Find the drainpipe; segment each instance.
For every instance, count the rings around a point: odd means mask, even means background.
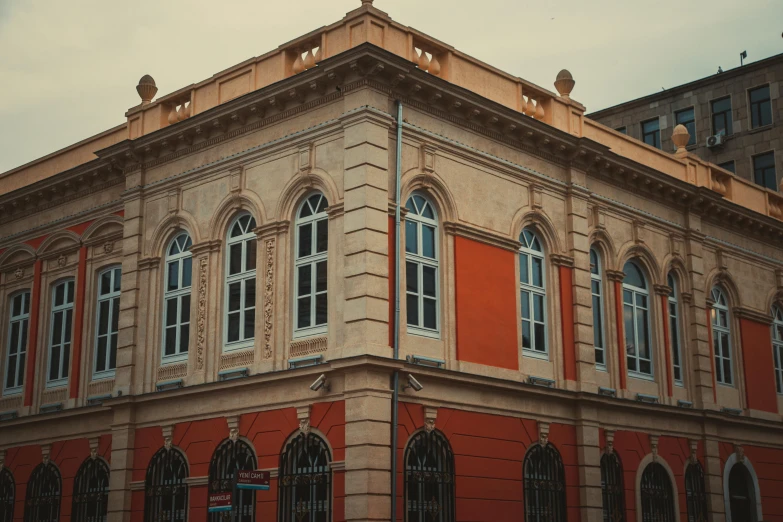
[[[402,132],[403,122],[402,118],[403,108],[401,101],[397,100],[396,175],[395,214],[395,279],[394,295],[395,303],[393,347],[393,359],[399,359],[399,344],[400,292],[400,242],[401,220],[401,186],[402,152]],[[396,452],[398,440],[399,373],[396,369],[393,376],[391,451],[391,522],[396,522],[396,508],[397,486],[396,480],[397,464]]]

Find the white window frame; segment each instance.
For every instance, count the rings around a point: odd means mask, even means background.
[[[643,288],[631,285],[624,280],[622,286],[623,293],[622,297],[624,337],[624,349],[626,360],[626,369],[628,376],[645,380],[654,380],[655,371],[654,356],[654,348],[652,344],[652,331],[651,302],[649,288]],[[649,359],[643,359],[640,355],[638,347],[639,347],[638,315],[641,310],[646,311],[647,315],[647,329],[648,335],[646,340],[649,351]],[[633,355],[629,353],[627,341],[628,333],[625,331],[627,326],[625,323],[625,310],[629,305],[632,311],[633,323],[634,348],[635,352]],[[646,286],[649,287],[649,282],[641,266],[637,263],[633,261],[627,261],[635,266],[640,272]],[[646,361],[650,363],[650,373],[644,373],[640,371],[641,361]],[[636,371],[629,370],[628,359],[632,357],[636,360]],[[637,304],[637,296],[642,296],[646,298],[647,306],[643,307]],[[630,292],[632,296],[632,304],[625,303],[625,292]]]
[[[439,220],[437,210],[428,197],[415,191],[408,199],[406,206],[408,212],[405,217],[406,231],[408,222],[415,224],[417,232],[417,249],[415,253],[407,251],[406,243],[401,246],[405,249],[405,259],[404,274],[406,278],[406,308],[408,296],[415,296],[418,304],[418,324],[409,324],[406,311],[406,327],[409,334],[439,339],[441,334],[440,289],[440,274],[439,261],[440,257],[439,232]],[[422,231],[425,226],[434,228],[434,259],[423,255],[423,236]],[[423,273],[424,267],[434,268],[435,296],[425,296],[423,288]],[[425,299],[435,302],[435,328],[428,328],[424,326],[424,303]],[[417,290],[413,292],[407,289],[407,269],[408,263],[416,264],[417,280]],[[432,212],[433,218],[428,218],[422,215],[426,207],[419,208],[414,205],[414,196],[423,199],[428,207]]]
[[[521,338],[523,355],[534,358],[549,359],[548,338],[547,326],[548,322],[547,305],[546,277],[547,273],[546,257],[541,240],[536,232],[530,228],[526,228],[520,233],[519,240],[521,244],[518,255],[520,266],[519,282],[520,300],[520,320],[523,334]],[[534,259],[539,260],[541,265],[541,286],[534,285],[532,279]],[[544,351],[535,349],[537,337],[535,331],[537,325],[541,325],[544,333],[543,345]],[[540,321],[535,319],[535,296],[541,297],[543,317]],[[530,347],[524,347],[524,324],[527,320],[530,325]],[[527,293],[527,304],[530,317],[525,319],[523,315],[524,305],[523,291]],[[526,265],[526,271],[528,275],[528,282],[523,282],[521,275],[523,261]]]
[[[121,290],[114,290],[117,277],[121,279],[121,266],[115,265],[102,270],[98,275],[96,294],[96,308],[95,339],[93,355],[93,363],[92,367],[93,371],[92,379],[95,380],[110,378],[115,375],[116,363],[116,346],[114,347],[115,353],[115,368],[110,367],[112,345],[112,337],[118,339],[119,328],[114,332],[113,325],[115,321],[115,312],[119,317],[119,302],[121,294]],[[103,371],[97,369],[100,342],[101,338],[106,340],[105,348],[106,352],[106,367]],[[105,334],[100,334],[101,314],[101,304],[108,301],[108,307],[107,330]],[[101,294],[101,284],[103,276],[108,273],[110,280],[110,289],[108,293]],[[114,303],[118,303],[116,313]]]
[[[258,239],[254,231],[256,227],[256,222],[253,216],[247,212],[243,212],[235,217],[228,229],[226,242],[225,263],[224,303],[223,324],[223,352],[243,349],[253,346],[255,329],[250,337],[245,337],[246,313],[252,310],[253,322],[255,326],[255,313],[257,306],[257,291],[256,268],[257,264],[251,269],[247,269],[247,254],[249,242],[256,242],[256,258],[258,253],[257,246]],[[241,264],[239,272],[235,274],[230,274],[231,252],[231,246],[241,244],[240,251]],[[239,340],[229,341],[229,315],[239,313]],[[240,284],[240,295],[239,308],[233,311],[229,311],[230,290],[231,284]],[[247,284],[253,282],[255,297],[253,307],[247,307],[246,296]],[[239,221],[246,217],[250,217],[246,229],[239,236],[231,237],[234,227],[239,226],[241,231],[242,225]]]
[[[711,322],[713,346],[712,347],[715,364],[715,380],[720,385],[733,387],[734,380],[732,344],[731,337],[731,315],[725,293],[722,289],[716,286],[711,290],[711,296],[713,303],[711,309]],[[727,382],[722,364],[725,361],[729,361],[730,374]],[[728,347],[723,346],[723,337],[717,334],[725,334],[726,336]],[[720,324],[721,314],[725,314],[725,325]],[[720,354],[715,348],[720,346]],[[728,356],[724,355],[728,351]]]
[[[25,367],[27,360],[27,347],[29,343],[29,329],[31,298],[31,293],[28,289],[16,292],[9,297],[9,307],[8,338],[6,345],[5,370],[3,376],[3,396],[16,395],[22,393],[24,387]],[[15,324],[19,324],[19,334],[17,338],[17,352],[11,355],[12,339],[11,332]],[[13,386],[7,388],[11,357],[15,357],[15,377]],[[15,299],[20,299],[20,314],[14,315],[14,303]]]
[[[328,279],[329,275],[328,258],[329,245],[328,240],[329,219],[326,210],[328,202],[322,193],[318,192],[309,195],[300,205],[297,211],[295,224],[294,267],[294,291],[292,323],[294,339],[326,334],[328,330],[328,316],[329,312],[328,301]],[[298,308],[300,299],[310,297],[310,326],[298,327]],[[303,296],[299,296],[299,268],[310,265],[311,293]],[[310,255],[300,257],[300,235],[302,228],[307,225],[311,225],[310,229],[312,250]],[[327,295],[327,323],[316,325],[317,295]],[[326,222],[327,236],[327,249],[322,252],[317,252],[317,239],[318,223],[322,221]],[[326,264],[327,274],[327,289],[322,291],[317,291],[317,265],[322,262]],[[305,205],[309,205],[311,216],[302,217],[301,213]],[[324,210],[316,212],[321,203],[321,199],[325,203]],[[310,201],[317,197],[321,197],[314,204]]]
[[[73,339],[75,288],[75,281],[72,277],[57,282],[52,286],[51,295],[50,332],[49,332],[48,355],[46,369],[46,388],[66,386],[68,383],[73,353]],[[55,379],[50,379],[51,373],[52,355],[55,349],[60,350],[59,365],[59,370]],[[55,345],[54,341],[55,329],[55,318],[57,314],[62,314],[60,330],[60,343]],[[63,286],[63,303],[59,305],[55,304],[57,288]],[[70,337],[66,340],[66,333],[68,329],[67,319],[69,310],[71,314]],[[67,365],[63,355],[67,346],[68,358]],[[69,302],[69,284],[73,298]]]
[[[182,313],[182,302],[184,297],[191,297],[192,291],[193,268],[192,263],[192,240],[187,232],[180,232],[167,245],[164,263],[164,292],[162,318],[161,360],[163,365],[187,360],[190,346],[181,347],[181,333],[183,325],[190,328],[191,320],[189,309],[188,314],[188,321],[181,321]],[[168,327],[176,327],[175,346],[175,353],[171,355],[166,355],[166,337],[168,308],[167,303],[171,300],[177,300],[176,322]],[[168,290],[169,284],[169,263],[177,262],[178,268],[178,277],[177,288],[173,290]],[[183,266],[188,259],[191,263],[191,284],[183,288]],[[180,238],[184,238],[184,250],[177,253],[171,254],[171,248]],[[187,339],[190,341],[190,334]]]
[[[679,293],[679,285],[676,275],[670,271],[667,277],[667,281],[671,288],[671,292],[668,297],[668,304],[667,317],[669,321],[669,331],[672,354],[672,361],[673,381],[676,386],[684,386],[683,371],[682,346],[682,333],[680,311],[678,295]],[[676,370],[679,370],[680,377],[677,379]],[[676,332],[673,328],[672,325],[676,325]]]
[[[600,333],[600,338],[603,346],[595,346],[595,332],[594,335],[594,348],[596,352],[600,351],[603,355],[603,362],[599,363],[596,357],[596,369],[603,371],[607,371],[607,355],[605,329],[604,297],[603,280],[603,272],[602,261],[600,253],[596,248],[590,247],[590,259],[591,289],[593,312],[593,330],[597,328]],[[596,300],[598,305],[599,316],[598,325],[595,324],[595,312]],[[596,263],[591,262],[593,254],[595,257]],[[598,289],[597,293],[594,288]]]
[[[783,309],[776,305],[772,309],[773,322],[772,329],[772,339],[774,363],[777,391],[778,395],[783,395]]]

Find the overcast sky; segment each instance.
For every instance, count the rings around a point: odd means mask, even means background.
[[[317,28],[338,21],[346,12],[360,5],[360,0],[0,0],[0,173],[124,122],[124,111],[140,102],[134,88],[142,74],[152,74],[162,95],[195,82]],[[494,66],[549,89],[559,69],[568,68],[577,82],[572,96],[593,111],[677,85],[739,65],[739,52],[747,49],[749,62],[783,52],[783,0],[526,0],[375,0],[375,6],[389,13],[394,20],[416,28]]]

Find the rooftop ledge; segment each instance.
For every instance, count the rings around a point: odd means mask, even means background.
[[[12,192],[96,159],[95,151],[108,149],[125,140],[135,140],[202,113],[247,94],[267,87],[317,67],[322,61],[368,43],[400,57],[419,70],[578,138],[586,138],[607,147],[610,152],[690,184],[709,189],[725,200],[778,220],[783,219],[783,199],[779,193],[757,186],[682,150],[672,155],[614,131],[584,116],[585,107],[569,97],[575,82],[568,71],[561,71],[555,82],[558,94],[492,67],[410,27],[395,22],[384,12],[372,6],[372,0],[362,0],[361,7],[346,14],[339,22],[323,27],[282,45],[275,50],[226,69],[199,83],[190,85],[156,99],[157,88],[152,77],[144,76],[136,88],[143,102],[126,112],[126,123],[23,166],[0,175],[0,199],[5,200]],[[607,165],[606,175],[622,178],[635,175]]]

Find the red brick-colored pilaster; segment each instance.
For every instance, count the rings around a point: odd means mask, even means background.
[[[577,381],[576,358],[574,336],[574,325],[572,268],[567,266],[559,266],[560,287],[561,314],[564,356],[564,376],[566,380]]]
[[[78,395],[80,379],[81,357],[81,352],[83,332],[85,297],[87,246],[82,246],[79,251],[74,316],[74,329],[72,355],[72,362],[70,386],[70,398],[75,399]]]
[[[42,260],[38,259],[34,265],[34,274],[31,298],[31,302],[27,358],[27,364],[24,391],[24,406],[31,406],[32,402],[34,385],[39,320],[40,312],[40,295],[42,268]]]
[[[618,364],[620,388],[626,389],[627,374],[626,369],[625,347],[623,329],[623,312],[622,289],[622,283],[619,281],[615,281],[615,302],[616,308],[615,312],[618,350]]]
[[[668,297],[662,294],[661,298],[663,314],[664,336],[665,357],[666,369],[666,375],[667,383],[666,381],[667,394],[670,398],[673,394],[673,385],[671,347],[671,341],[669,327],[668,302]]]
[[[711,310],[712,309],[708,306],[706,310],[707,320],[708,341],[709,345],[711,366],[712,372],[713,394],[713,400],[717,405],[717,384],[716,377],[715,358],[713,340]]]

